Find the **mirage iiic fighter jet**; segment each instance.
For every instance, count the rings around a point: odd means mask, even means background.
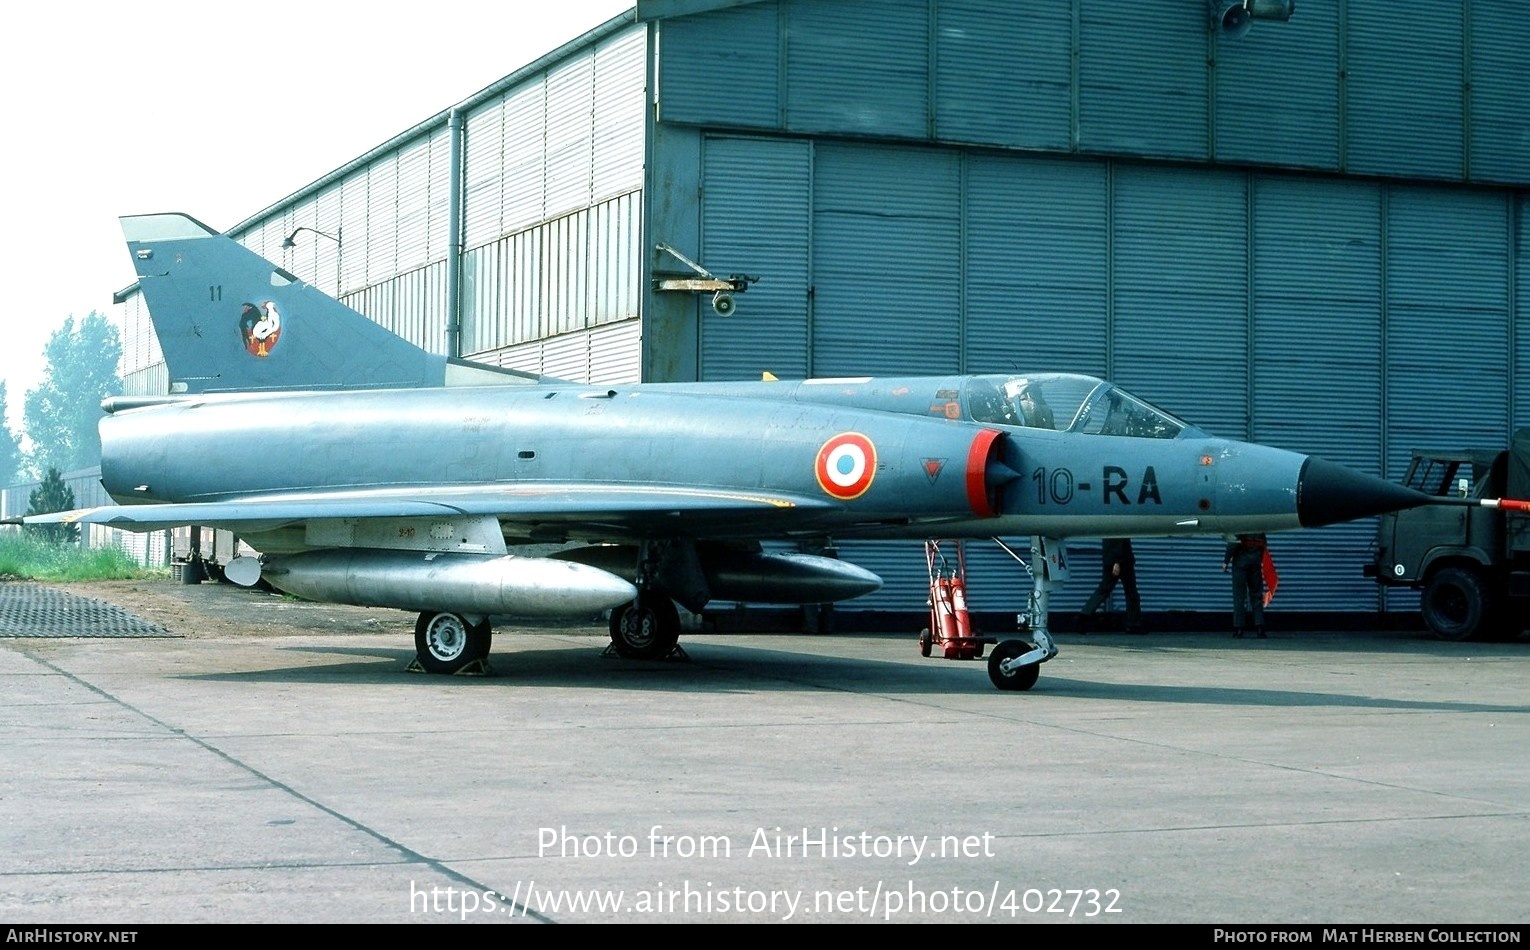
[[[833,558],[762,552],[761,540],[1031,536],[1034,631],[994,648],[988,671],[1000,689],[1028,689],[1057,649],[1045,626],[1052,566],[1065,538],[1268,532],[1334,523],[1425,503],[1423,495],[1317,458],[1210,435],[1104,381],[1060,373],[599,386],[525,376],[424,352],[235,242],[182,214],[123,217],[124,232],[170,373],[170,396],[108,399],[102,424],[102,482],[118,505],[25,520],[72,521],[143,531],[194,524],[232,529],[262,554],[230,563],[228,577],[315,600],[418,611],[416,642],[422,667],[452,673],[488,655],[491,615],[584,616],[611,608],[611,641],[623,657],[663,657],[680,633],[676,602],[696,612],[711,599],[794,604],[833,602],[872,592],[882,583],[873,573]],[[527,542],[584,542],[547,558],[516,555]]]

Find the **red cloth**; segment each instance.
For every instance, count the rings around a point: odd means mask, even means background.
[[[1263,604],[1267,607],[1273,598],[1279,583],[1278,575],[1268,547],[1266,547],[1263,552],[1261,568],[1264,587]]]

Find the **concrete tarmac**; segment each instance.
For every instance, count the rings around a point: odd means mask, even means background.
[[[496,635],[489,678],[448,678],[405,672],[413,651],[407,618],[387,633],[222,639],[0,640],[0,920],[8,923],[806,921],[1524,924],[1530,917],[1530,644],[1445,644],[1411,633],[1280,633],[1266,643],[1206,634],[1068,637],[1032,692],[1002,693],[990,687],[984,663],[920,658],[913,630],[893,636],[688,635],[689,662],[630,662],[601,657],[605,633],[596,627]]]

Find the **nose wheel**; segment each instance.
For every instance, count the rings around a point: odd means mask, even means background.
[[[1050,593],[1065,580],[1068,574],[1066,548],[1062,540],[1032,536],[1029,563],[998,539],[994,539],[1002,549],[1023,566],[1031,576],[1032,588],[1025,621],[1022,626],[1032,640],[1012,639],[999,642],[988,656],[988,673],[993,686],[1002,691],[1028,691],[1037,683],[1041,663],[1057,655],[1057,647],[1049,632]]]
[[[1033,644],[1024,640],[1014,639],[1001,642],[994,647],[988,661],[988,673],[991,681],[996,688],[1007,691],[1029,691],[1038,680],[1040,665],[1037,661],[1018,666],[1012,661],[1036,649]]]

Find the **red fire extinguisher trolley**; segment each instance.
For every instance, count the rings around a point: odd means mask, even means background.
[[[919,638],[920,654],[926,657],[931,656],[935,646],[939,645],[945,659],[977,659],[983,656],[985,644],[997,642],[994,638],[978,636],[973,626],[967,603],[964,553],[961,540],[947,541],[933,539],[924,541],[929,581],[929,626],[921,631]],[[953,557],[947,557],[947,549],[953,552]]]

